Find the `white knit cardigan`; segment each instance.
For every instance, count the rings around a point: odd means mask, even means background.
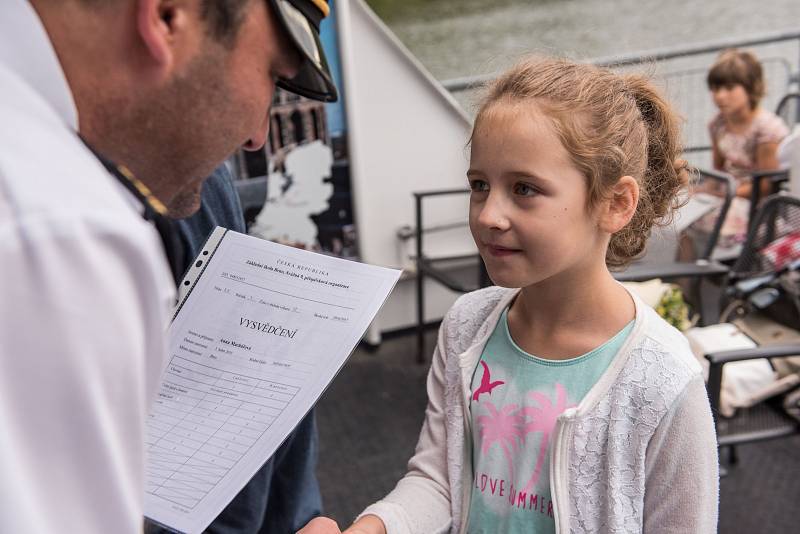
[[[567,409],[558,419],[551,443],[550,481],[557,533],[716,533],[718,509],[718,457],[713,422],[700,368],[684,337],[635,296],[636,316],[632,332],[609,367],[576,408]],[[427,382],[429,400],[418,444],[405,475],[390,494],[361,513],[379,515],[390,534],[465,533],[472,486],[472,443],[469,403],[471,375],[502,312],[518,291],[491,287],[462,296],[443,319]]]

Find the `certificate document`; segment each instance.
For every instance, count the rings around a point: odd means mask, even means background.
[[[275,451],[316,402],[352,352],[399,277],[401,272],[294,249],[217,227],[181,284],[182,297],[169,330],[169,360],[148,424],[145,516],[180,532],[195,533],[204,530]]]

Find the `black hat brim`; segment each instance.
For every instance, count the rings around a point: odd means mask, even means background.
[[[333,81],[320,39],[318,30],[312,25],[302,12],[286,0],[270,0],[278,19],[287,32],[292,42],[301,54],[302,62],[296,76],[291,79],[279,78],[276,83],[281,88],[308,98],[325,102],[335,102],[338,98],[337,90]]]

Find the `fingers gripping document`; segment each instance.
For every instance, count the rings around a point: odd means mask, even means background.
[[[343,365],[397,281],[401,272],[303,251],[217,228],[183,281],[181,299],[169,331],[169,361],[148,424],[145,514],[152,520],[184,533],[202,532],[274,452],[313,405]]]

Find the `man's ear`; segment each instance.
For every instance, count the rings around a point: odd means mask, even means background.
[[[180,33],[187,30],[189,17],[186,3],[179,0],[135,0],[137,34],[142,43],[149,59],[148,63],[156,69],[157,76],[169,73],[173,68],[177,58]]]
[[[630,221],[635,213],[639,199],[639,186],[636,180],[630,176],[623,176],[619,180],[613,187],[608,198],[602,205],[599,223],[600,228],[609,233],[614,233],[625,227]]]

